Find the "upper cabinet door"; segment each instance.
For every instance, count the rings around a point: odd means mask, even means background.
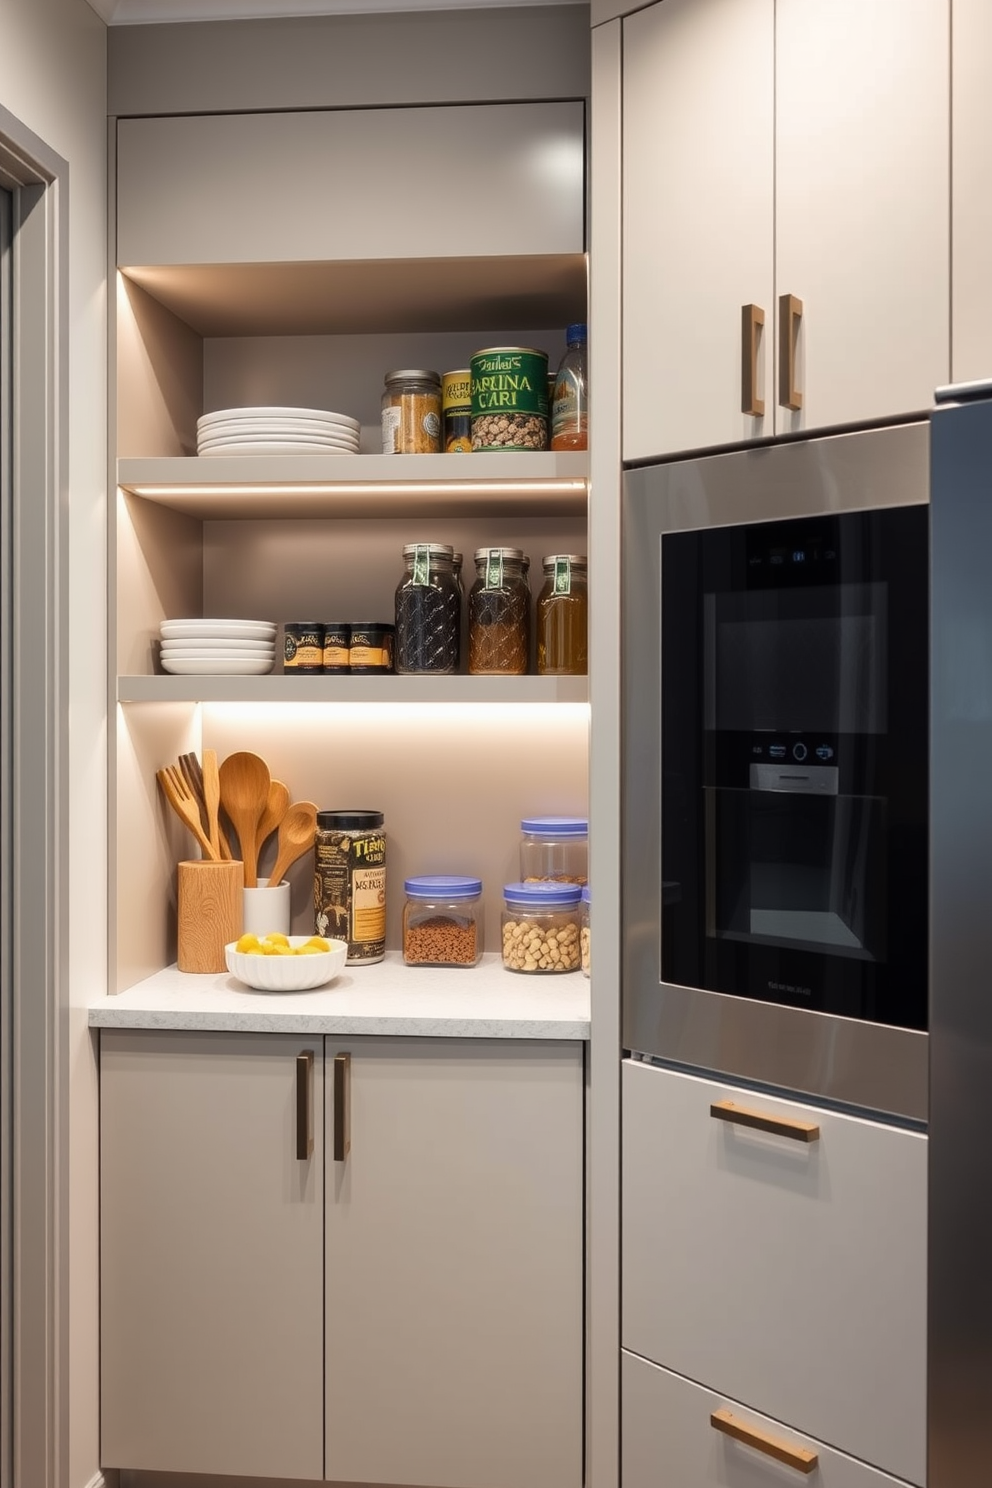
[[[773,0],[665,0],[623,22],[623,458],[629,461],[772,433],[771,349],[773,324]],[[754,395],[765,404],[764,418],[741,412],[744,357],[742,306],[758,306],[747,322],[756,337]]]
[[[992,276],[989,271],[992,236],[992,87],[990,83],[990,59],[992,55],[992,7],[987,0],[954,0],[952,169],[953,175],[952,256],[952,382],[992,378]]]
[[[123,266],[417,258],[581,253],[584,248],[584,104],[578,101],[395,109],[125,119],[118,124],[118,263]]]
[[[776,296],[791,295],[803,303],[796,331],[795,385],[803,400],[798,411],[777,406],[777,433],[929,409],[934,388],[949,376],[949,43],[949,0],[776,0]]]

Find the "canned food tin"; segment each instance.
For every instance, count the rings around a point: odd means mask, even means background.
[[[520,347],[497,347],[482,350],[471,357],[472,451],[499,450],[543,450],[547,448],[548,380],[548,358],[546,352]]]
[[[325,674],[336,674],[347,673],[349,669],[350,625],[339,622],[327,622],[324,626],[323,651],[323,664],[322,669]]]
[[[321,673],[323,664],[324,626],[319,622],[287,622],[284,627],[284,671],[299,674]]]
[[[390,673],[393,669],[394,639],[395,629],[394,624],[354,622],[351,627],[349,670],[353,673]]]
[[[445,453],[471,452],[471,374],[468,368],[442,374],[442,421],[443,425],[442,444]]]
[[[318,811],[314,851],[314,891],[315,929],[318,934],[346,940],[348,947],[346,965],[360,965],[383,961],[385,953],[386,907],[386,843],[383,813],[372,809]]]

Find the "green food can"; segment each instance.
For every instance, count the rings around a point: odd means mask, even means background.
[[[548,353],[530,348],[496,347],[482,350],[471,357],[472,451],[505,450],[537,451],[547,449],[548,397]]]

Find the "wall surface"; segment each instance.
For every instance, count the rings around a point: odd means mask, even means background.
[[[69,163],[69,329],[68,333],[69,407],[63,411],[69,429],[69,781],[70,797],[69,850],[71,975],[67,991],[68,1069],[61,1071],[62,1096],[69,1101],[69,1214],[61,1223],[69,1245],[69,1299],[62,1313],[62,1327],[68,1330],[69,1390],[62,1404],[63,1429],[69,1429],[69,1488],[82,1488],[93,1480],[98,1464],[98,1215],[97,1078],[94,1049],[86,1024],[86,1003],[106,985],[106,858],[105,639],[106,393],[106,27],[84,0],[0,0],[0,103]]]

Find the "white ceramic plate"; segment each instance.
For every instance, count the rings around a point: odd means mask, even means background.
[[[306,956],[269,956],[236,952],[236,942],[225,945],[225,954],[228,970],[237,978],[256,990],[279,992],[292,992],[312,989],[326,984],[343,970],[347,955],[347,942],[329,938],[330,951]],[[291,947],[303,944],[311,937],[300,935],[287,936]]]
[[[346,422],[330,419],[325,420],[309,419],[288,419],[244,420],[228,419],[198,426],[198,434],[201,438],[226,433],[260,432],[265,431],[330,434],[357,437],[360,429],[351,421]]]
[[[198,650],[161,653],[162,665],[200,660],[214,663],[223,668],[228,662],[246,661],[256,663],[266,662],[271,666],[275,660],[275,652],[243,652],[233,653]]]
[[[214,661],[204,657],[185,659],[174,657],[162,657],[162,666],[167,672],[184,675],[260,675],[272,671],[273,658],[233,658]]]
[[[260,442],[255,444],[247,443],[219,444],[205,448],[200,447],[198,452],[205,457],[245,455],[250,456],[320,454],[328,456],[351,456],[359,454],[357,448],[335,447],[337,446],[279,442],[267,443]]]
[[[357,450],[359,441],[350,437],[341,437],[318,435],[296,436],[298,435],[273,433],[268,435],[223,435],[216,438],[200,437],[197,444],[198,453],[219,446],[244,446],[249,447],[261,443],[274,443],[348,449]]]
[[[234,655],[247,652],[258,654],[271,653],[275,650],[274,638],[247,638],[223,639],[190,635],[162,641],[161,646],[163,654],[185,651],[193,652],[208,651]]]
[[[214,423],[226,420],[289,418],[341,422],[358,429],[360,422],[350,416],[334,411],[318,409],[287,407],[247,407],[217,410],[201,416],[197,420],[197,428]]]
[[[258,639],[273,642],[278,627],[275,622],[233,619],[189,618],[163,621],[160,626],[161,636],[166,640],[188,637],[226,639]]]

